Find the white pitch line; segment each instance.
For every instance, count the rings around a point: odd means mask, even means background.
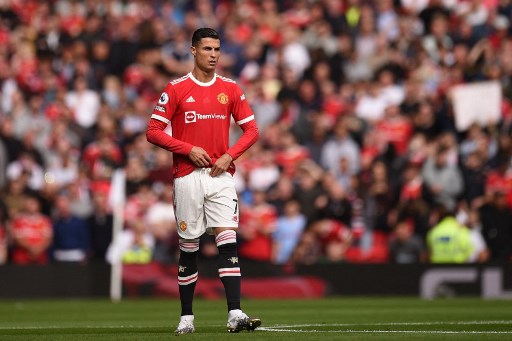
[[[283,325],[275,325],[275,327],[282,328],[309,327],[339,327],[362,326],[398,326],[435,325],[488,325],[492,324],[501,325],[505,325],[512,324],[512,320],[495,320],[493,321],[443,321],[421,322],[392,322],[370,323],[347,323],[325,324],[305,324]]]
[[[80,325],[72,326],[60,326],[50,325],[48,326],[0,326],[0,330],[34,330],[57,329],[78,329],[82,328],[89,329],[114,329],[121,328],[119,329],[128,328],[158,328],[161,326],[142,326],[126,325],[114,326],[110,325],[106,326],[78,326]]]
[[[406,333],[415,334],[512,334],[512,331],[453,331],[431,330],[326,330],[311,330],[289,329],[280,329],[269,327],[258,327],[256,330],[275,332],[305,333],[381,333],[401,333],[408,334]]]

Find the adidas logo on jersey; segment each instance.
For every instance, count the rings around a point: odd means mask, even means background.
[[[185,101],[188,103],[196,102],[195,101],[195,99],[191,96]]]

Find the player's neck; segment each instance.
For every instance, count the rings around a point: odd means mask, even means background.
[[[192,76],[193,74],[194,78],[203,83],[207,83],[211,81],[213,78],[215,74],[215,71],[208,71],[208,72],[201,70],[198,68],[194,68],[192,71]]]

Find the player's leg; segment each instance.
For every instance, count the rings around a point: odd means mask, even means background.
[[[227,327],[229,332],[238,332],[242,330],[252,331],[256,328],[261,325],[261,319],[247,316],[241,309],[240,303],[241,289],[241,274],[237,251],[236,232],[232,229],[217,227],[213,229],[217,237],[215,238],[219,253],[218,264],[218,270],[219,276],[224,286],[228,309],[228,320]]]
[[[199,247],[199,237],[205,232],[206,228],[203,206],[204,198],[203,192],[199,178],[199,172],[195,171],[187,176],[175,179],[174,186],[174,200],[175,212],[177,223],[177,231],[180,238],[179,245],[180,251],[180,255],[178,263],[178,281],[181,306],[181,315],[180,322],[176,330],[176,334],[194,333],[194,316],[192,308],[195,288],[198,277],[197,262]]]
[[[192,307],[195,288],[198,277],[197,264],[197,258],[199,247],[199,239],[180,239],[179,243],[180,255],[178,265],[178,281],[181,306],[181,315],[180,322],[175,332],[179,334],[193,333],[195,329],[194,326],[194,316]]]
[[[249,318],[241,309],[240,304],[241,272],[238,257],[236,231],[235,230],[238,226],[238,202],[234,184],[234,179],[229,173],[225,173],[212,179],[212,185],[205,199],[205,213],[208,229],[212,229],[215,235],[216,244],[219,252],[218,261],[218,270],[219,276],[224,286],[226,296],[228,311],[228,331],[233,332],[238,332],[241,330],[253,330],[261,324],[261,320],[254,318]]]

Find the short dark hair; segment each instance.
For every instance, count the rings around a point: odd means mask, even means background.
[[[211,38],[220,40],[220,37],[219,33],[215,30],[211,28],[200,28],[195,31],[194,32],[192,36],[192,46],[197,46],[203,38]]]

